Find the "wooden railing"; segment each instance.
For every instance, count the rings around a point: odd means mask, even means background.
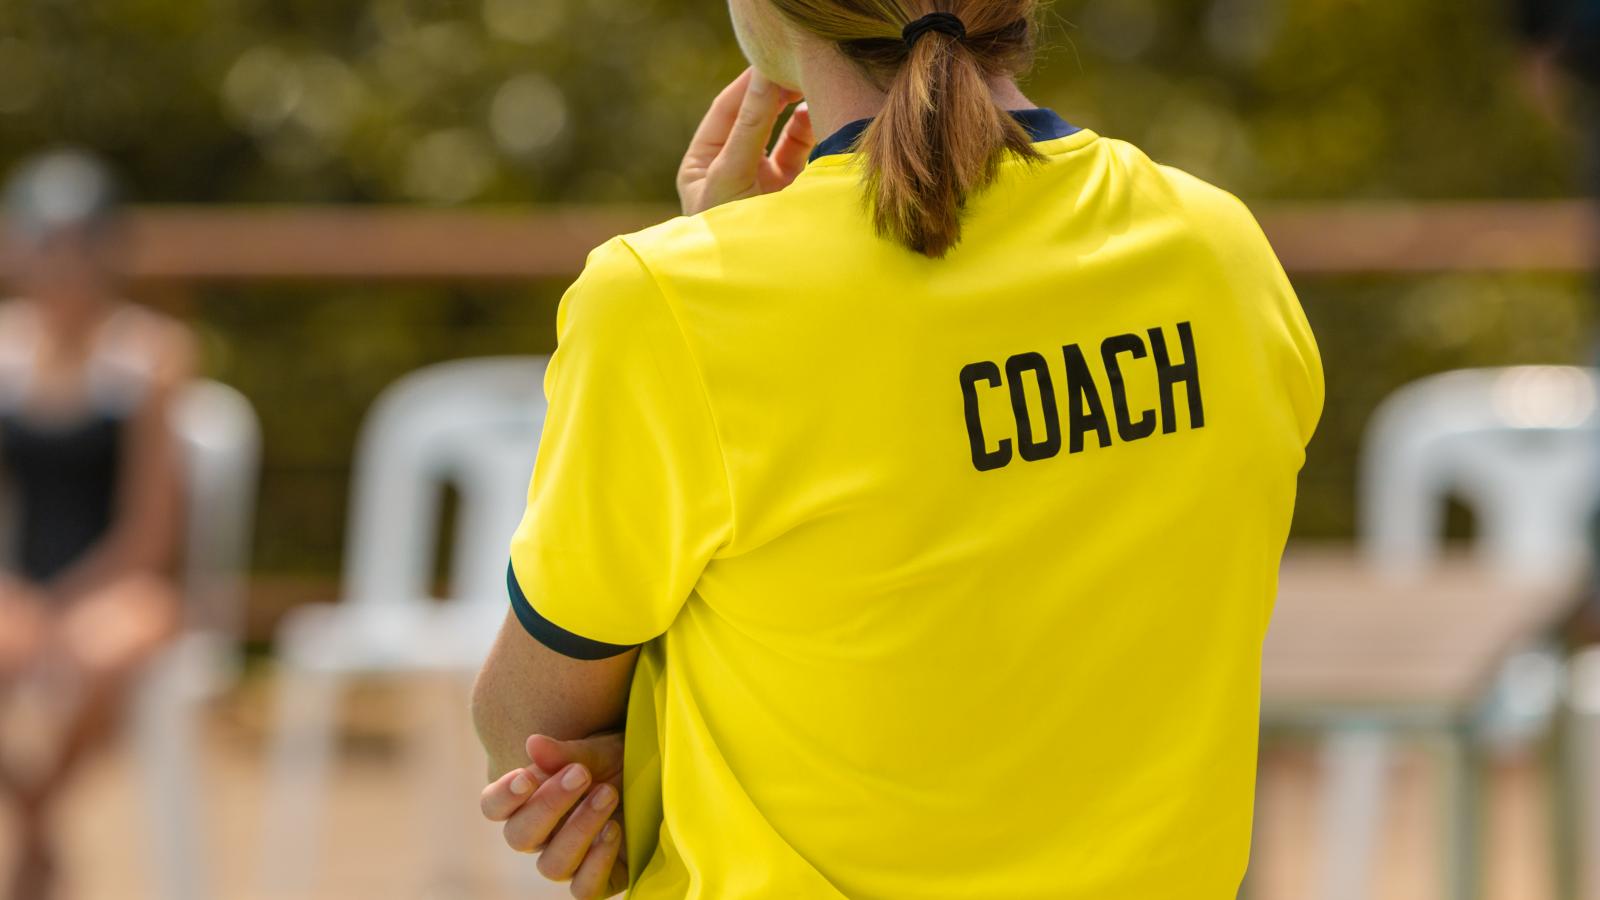
[[[675,211],[664,207],[482,208],[444,210],[409,207],[191,207],[141,207],[129,216],[135,240],[131,273],[140,281],[379,280],[507,281],[570,276],[580,270],[587,252],[607,238],[669,218]],[[1573,201],[1264,206],[1258,213],[1286,268],[1302,274],[1357,274],[1455,272],[1577,272],[1591,268],[1600,252],[1600,235],[1588,203]]]

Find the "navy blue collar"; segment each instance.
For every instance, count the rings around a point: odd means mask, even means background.
[[[1082,130],[1069,123],[1048,107],[1007,111],[1027,130],[1031,140],[1035,143],[1068,136]],[[825,156],[851,152],[872,121],[870,117],[850,122],[816,144],[807,161]]]

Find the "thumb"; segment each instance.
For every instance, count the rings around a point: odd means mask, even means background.
[[[566,741],[562,741],[542,735],[532,735],[526,742],[527,755],[534,766],[547,773],[555,773],[571,763],[581,764],[599,781],[621,771],[623,743],[620,734],[602,734],[588,738]]]

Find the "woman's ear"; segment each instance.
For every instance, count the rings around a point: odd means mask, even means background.
[[[747,61],[768,80],[785,89],[800,91],[798,56],[802,51],[805,36],[789,22],[770,0],[729,0],[729,9],[736,38]]]

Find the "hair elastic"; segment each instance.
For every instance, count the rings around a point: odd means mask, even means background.
[[[966,28],[961,19],[952,13],[944,12],[935,12],[923,16],[907,24],[902,31],[902,38],[908,50],[914,47],[917,41],[928,32],[935,31],[948,35],[959,41],[966,37]]]

